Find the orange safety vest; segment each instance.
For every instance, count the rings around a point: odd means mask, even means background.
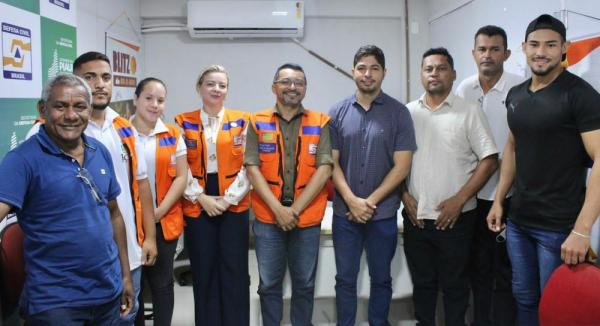
[[[155,176],[156,204],[157,208],[163,200],[170,188],[176,176],[176,157],[177,145],[180,135],[179,128],[170,124],[165,124],[169,131],[160,133],[156,136],[156,161]],[[178,199],[160,221],[165,240],[174,240],[179,237],[183,229],[183,214],[181,202]]]
[[[136,226],[138,243],[142,246],[144,238],[144,232],[143,228],[141,203],[139,197],[138,183],[136,178],[137,170],[137,157],[135,149],[135,140],[131,124],[127,119],[119,116],[113,120],[113,125],[118,134],[121,139],[123,146],[127,153],[129,158],[129,171],[130,189],[135,215],[134,221]],[[46,121],[42,118],[36,118],[35,123],[43,123]]]
[[[243,130],[249,120],[249,113],[224,108],[224,113],[221,125],[217,135],[216,150],[218,170],[219,195],[223,196],[227,188],[232,184],[243,165],[244,139]],[[205,187],[207,154],[206,145],[201,118],[201,110],[196,110],[192,112],[181,113],[174,118],[177,124],[183,128],[185,141],[187,149],[187,158],[190,169],[194,178],[198,180],[200,186]],[[200,204],[183,199],[183,211],[185,216],[194,217],[199,217],[201,210]],[[233,212],[241,212],[247,210],[250,205],[250,199],[247,194],[238,204],[230,206],[229,210]]]
[[[253,114],[251,118],[251,124],[258,136],[258,155],[261,163],[260,170],[275,197],[281,200],[283,183],[283,173],[285,169],[283,155],[284,144],[279,125],[279,121],[273,108],[264,111]],[[302,119],[297,141],[295,154],[296,160],[296,171],[294,189],[295,199],[300,195],[317,169],[316,162],[317,147],[319,143],[322,128],[330,121],[328,116],[319,112],[305,110]],[[307,207],[300,213],[298,227],[307,227],[320,224],[323,218],[327,202],[327,191],[324,187]],[[276,218],[269,207],[257,193],[252,192],[252,207],[257,219],[265,223],[276,224]]]
[[[136,178],[137,172],[137,156],[135,148],[135,140],[131,123],[125,118],[118,116],[113,121],[113,125],[123,144],[123,148],[127,151],[129,158],[129,172],[130,190],[135,213],[135,219],[134,219],[137,231],[138,243],[142,246],[144,239],[143,221],[142,214],[142,209],[139,194],[138,182]]]

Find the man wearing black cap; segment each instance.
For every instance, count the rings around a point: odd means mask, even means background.
[[[573,264],[583,262],[590,245],[590,234],[592,225],[600,213],[600,201],[592,199],[600,197],[600,165],[593,165],[586,190],[586,165],[589,160],[600,159],[600,95],[587,82],[565,70],[560,64],[566,53],[567,47],[565,26],[557,19],[549,15],[541,15],[529,24],[522,47],[532,74],[530,79],[511,89],[506,99],[507,115],[510,132],[503,156],[499,183],[494,202],[487,219],[489,228],[496,232],[505,226],[501,222],[503,201],[514,180],[514,190],[507,222],[507,246],[513,269],[513,291],[518,307],[518,325],[538,325],[537,309],[543,288],[554,269],[562,263]]]

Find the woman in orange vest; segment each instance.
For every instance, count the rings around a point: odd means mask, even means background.
[[[156,224],[156,240],[158,252],[158,257],[154,266],[144,266],[143,273],[149,282],[152,295],[154,321],[154,325],[170,325],[174,308],[173,275],[173,263],[178,239],[183,230],[183,215],[181,203],[181,197],[186,186],[187,173],[188,167],[186,155],[186,148],[178,127],[174,125],[164,123],[160,118],[165,111],[166,87],[161,80],[154,78],[146,78],[139,83],[135,91],[134,102],[137,111],[131,118],[137,144],[143,153],[140,158],[144,158],[147,166],[148,176],[151,187],[154,206],[154,216]]]
[[[193,179],[192,185],[186,188],[183,204],[185,224],[184,239],[191,263],[195,306],[195,325],[245,325],[249,324],[248,224],[249,192],[250,185],[243,167],[243,158],[246,130],[249,120],[249,113],[224,108],[224,102],[228,91],[229,79],[223,66],[213,65],[206,68],[200,75],[196,84],[196,89],[202,100],[202,109],[177,115],[175,119],[183,130],[188,155],[187,157]]]

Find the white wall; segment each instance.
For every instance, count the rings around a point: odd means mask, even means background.
[[[90,51],[105,52],[105,32],[110,32],[129,40],[143,44],[143,39],[139,33],[141,26],[139,0],[105,0],[101,1],[91,0],[78,0],[77,7],[77,55]],[[128,20],[127,15],[131,20],[131,25]],[[122,12],[127,14],[122,16]],[[144,65],[142,61],[141,69]],[[116,21],[121,15],[121,18]],[[115,22],[111,27],[110,25]]]
[[[308,81],[307,95],[304,101],[305,106],[326,112],[333,104],[352,93],[355,88],[353,81],[323,63],[289,40],[277,39],[251,40],[247,39],[225,40],[191,39],[187,32],[144,33],[146,75],[161,78],[166,82],[168,90],[168,121],[176,113],[191,110],[201,104],[194,88],[197,75],[204,66],[214,63],[224,64],[230,74],[231,83],[226,106],[250,111],[254,111],[274,105],[275,99],[271,91],[272,78],[277,67],[286,62],[297,62],[305,69]],[[304,45],[350,73],[354,53],[362,45],[371,43],[379,46],[385,51],[388,74],[382,86],[386,92],[402,101],[406,100],[406,66],[403,1],[393,0],[364,1],[354,0],[306,0],[305,5],[305,36],[301,41]],[[140,3],[143,24],[171,22],[186,23],[186,1],[180,0],[171,1],[167,9],[161,0],[145,0]],[[417,0],[410,0],[415,3],[423,3]]]
[[[502,27],[506,30],[508,37],[508,46],[512,51],[512,55],[505,66],[506,70],[522,75],[528,73],[525,59],[521,49],[521,44],[524,40],[525,30],[529,22],[541,14],[546,13],[560,17],[560,12],[564,3],[566,10],[573,11],[600,18],[600,6],[597,0],[524,0],[428,0],[431,15],[429,19],[430,31],[430,43],[434,46],[445,46],[453,56],[457,73],[457,80],[455,87],[460,80],[477,72],[471,54],[473,46],[473,36],[479,27],[490,24]],[[580,37],[590,33],[600,31],[600,22],[574,13],[567,13],[567,39]]]

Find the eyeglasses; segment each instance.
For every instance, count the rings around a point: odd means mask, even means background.
[[[304,88],[306,85],[306,81],[301,79],[293,79],[295,80],[287,79],[282,79],[274,82],[274,83],[279,84],[285,87],[290,87],[293,85],[294,85],[299,88]]]
[[[80,178],[89,188],[92,195],[98,204],[107,204],[107,202],[99,188],[97,186],[94,182],[92,177],[89,173],[85,168],[78,168],[78,173],[76,177]]]

